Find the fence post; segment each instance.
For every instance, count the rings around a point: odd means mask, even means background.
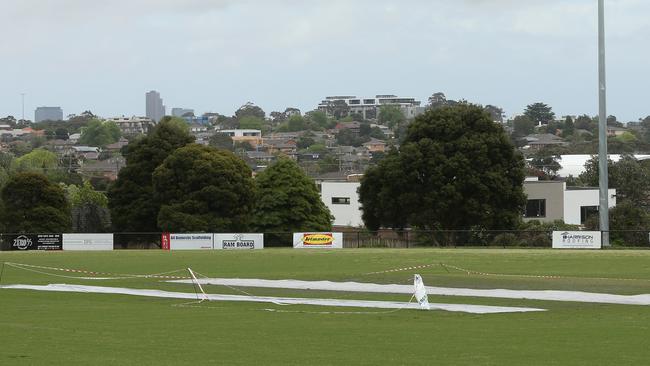
[[[357,249],[360,248],[360,233],[361,232],[357,231]]]
[[[410,248],[409,237],[409,231],[406,231],[406,245],[407,249]]]

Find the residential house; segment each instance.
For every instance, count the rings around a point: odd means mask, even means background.
[[[579,225],[583,225],[588,217],[598,211],[599,205],[599,191],[598,187],[584,188],[567,187],[565,181],[540,181],[529,177],[524,183],[524,190],[527,196],[527,202],[524,213],[524,221],[537,220],[544,222],[552,222],[557,220],[561,220],[568,224]],[[608,201],[610,208],[616,206],[616,189],[608,189],[609,198]]]
[[[566,146],[567,144],[564,139],[558,136],[551,134],[532,134],[525,137],[522,139],[526,142],[526,146],[523,148],[528,148],[534,150],[540,150],[552,146]]]
[[[191,123],[189,129],[190,127],[190,132],[193,134],[197,133],[206,132],[208,131],[208,129],[207,125],[198,123]]]
[[[607,126],[607,136],[610,137],[615,137],[620,136],[629,131],[627,130],[629,129],[613,126]]]
[[[68,140],[72,142],[74,144],[78,143],[79,140],[81,136],[81,133],[74,133],[69,135],[69,139]]]
[[[380,152],[385,152],[386,148],[386,143],[383,141],[378,139],[372,138],[371,139],[371,140],[367,142],[362,145],[363,146],[371,153]]]
[[[277,159],[277,157],[267,152],[261,151],[247,151],[246,154],[246,158],[249,160],[254,161],[259,164],[266,165],[270,164],[271,163]]]
[[[78,159],[89,160],[98,160],[101,151],[99,147],[83,146],[71,146],[69,152],[73,156],[77,157]]]
[[[270,154],[279,153],[283,153],[288,155],[297,153],[297,142],[295,139],[287,138],[278,138],[274,139],[264,138],[262,148]]]
[[[389,105],[399,107],[406,118],[413,118],[423,112],[424,108],[420,107],[421,101],[408,97],[399,97],[395,95],[377,95],[374,97],[359,98],[355,96],[328,96],[318,105],[317,109],[330,115],[330,105],[343,102],[349,109],[348,115],[353,114],[358,114],[362,115],[364,119],[373,119],[378,116],[381,106]]]
[[[232,130],[219,130],[215,133],[222,133],[227,135],[231,137],[234,142],[247,142],[255,148],[261,145],[263,140],[261,134],[261,130],[247,129],[236,129]]]
[[[117,179],[120,169],[126,165],[126,162],[124,158],[120,156],[116,156],[106,160],[98,161],[85,164],[80,168],[85,177],[98,177],[105,178],[111,181],[113,181]]]
[[[338,134],[341,130],[350,130],[355,136],[359,136],[361,123],[356,121],[352,121],[354,122],[338,122],[335,128]]]
[[[112,144],[107,145],[104,149],[112,155],[119,154],[124,146],[127,146],[129,143],[129,141],[123,137],[119,137],[121,138],[116,142]]]
[[[375,124],[370,124],[370,127],[373,128],[379,128],[386,138],[393,138],[394,136],[394,132],[387,126]]]
[[[50,140],[46,142],[46,146],[47,146],[49,150],[53,151],[53,152],[61,155],[64,154],[71,149],[71,148],[74,144],[73,142],[69,140],[55,139],[54,140]]]
[[[151,118],[143,117],[135,117],[137,116],[127,117],[122,116],[120,117],[115,117],[107,119],[107,121],[115,123],[118,127],[123,135],[139,135],[148,133],[149,130],[155,126],[155,122]]]
[[[567,187],[564,181],[541,181],[528,179],[524,184],[524,190],[528,198],[523,217],[525,221],[536,220],[544,222],[563,221],[568,224],[583,225],[587,219],[598,211],[599,203],[599,193],[598,188],[581,188]],[[322,202],[329,208],[334,217],[334,226],[362,226],[358,189],[360,185],[358,181],[361,174],[345,174],[341,172],[334,172],[314,178],[321,193]],[[616,207],[616,189],[609,189],[609,207]]]

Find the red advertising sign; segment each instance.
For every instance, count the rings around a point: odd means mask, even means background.
[[[161,246],[162,250],[170,250],[170,233],[168,232],[163,232],[161,236]]]

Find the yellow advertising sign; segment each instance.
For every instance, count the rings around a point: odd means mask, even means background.
[[[304,234],[302,239],[303,245],[331,246],[334,242],[334,238],[331,233],[325,234]]]

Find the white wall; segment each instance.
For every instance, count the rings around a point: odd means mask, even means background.
[[[566,190],[564,193],[564,221],[568,224],[580,225],[581,213],[581,206],[599,206],[599,189],[590,189],[586,190],[580,189],[578,190]],[[616,206],[616,189],[609,189],[609,207],[611,208]]]
[[[321,185],[321,198],[324,203],[329,209],[331,213],[335,218],[334,223],[335,226],[346,226],[357,227],[363,225],[361,214],[358,194],[357,190],[360,185],[358,182],[323,182]],[[346,198],[350,198],[350,204],[332,204],[332,197]]]

